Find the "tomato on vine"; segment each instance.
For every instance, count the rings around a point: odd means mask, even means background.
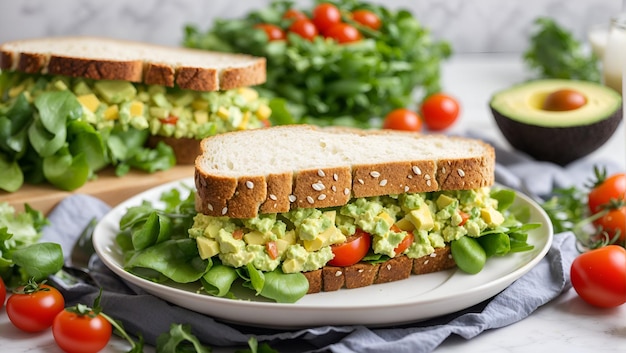
[[[590,186],[591,189],[588,195],[588,205],[589,211],[594,214],[602,210],[602,206],[610,203],[612,199],[617,200],[624,200],[626,197],[626,173],[618,173],[607,177],[606,170],[601,170],[594,167],[595,179]]]
[[[45,330],[51,326],[56,315],[64,309],[65,303],[63,296],[58,290],[44,283],[39,284],[32,280],[28,284],[15,290],[13,294],[8,299],[6,305],[7,314],[13,325],[25,332],[37,332]]]
[[[571,266],[571,280],[573,288],[584,301],[592,305],[600,307],[614,307],[626,303],[626,249],[617,245],[608,245],[596,249],[585,252],[575,258]]]
[[[416,113],[408,109],[404,108],[398,108],[388,113],[384,119],[382,127],[385,129],[403,130],[410,131],[421,131],[422,125],[422,120],[420,116]]]
[[[58,313],[54,319],[52,326],[52,331],[54,339],[59,347],[68,353],[94,353],[103,349],[108,343],[113,332],[113,328],[130,343],[132,347],[130,352],[143,352],[143,340],[140,336],[139,342],[135,342],[125,331],[121,325],[103,312],[100,303],[102,293],[101,289],[99,294],[94,301],[93,308],[87,306],[82,304],[67,308]]]
[[[428,129],[434,131],[438,131],[446,129],[452,125],[457,120],[460,109],[460,103],[453,97],[443,93],[437,93],[427,97],[422,104],[421,111],[424,122]]]
[[[327,30],[331,28],[335,24],[341,22],[341,14],[339,9],[334,5],[330,3],[321,3],[315,7],[312,13],[312,20],[316,27],[319,32],[323,33]]]
[[[296,9],[291,8],[286,11],[285,12],[282,17],[284,19],[288,19],[296,21],[297,20],[304,19],[308,19],[307,15],[300,11]]]

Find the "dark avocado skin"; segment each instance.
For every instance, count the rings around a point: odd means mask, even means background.
[[[566,165],[591,153],[603,145],[614,133],[622,119],[622,106],[605,119],[592,124],[567,127],[550,128],[526,124],[510,119],[491,107],[492,113],[499,128],[504,136],[514,148],[525,153],[538,160],[552,162],[562,166]]]

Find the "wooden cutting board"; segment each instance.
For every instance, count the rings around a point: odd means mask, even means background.
[[[88,182],[80,188],[70,192],[57,189],[50,185],[25,185],[18,191],[11,193],[0,191],[0,202],[7,202],[20,212],[24,210],[24,204],[27,203],[33,208],[47,214],[52,210],[57,203],[67,196],[80,193],[94,196],[104,201],[112,207],[145,190],[168,182],[194,176],[194,165],[180,165],[165,171],[150,173],[138,171],[132,171],[122,177],[115,176],[113,169],[107,169],[99,172],[97,178]]]

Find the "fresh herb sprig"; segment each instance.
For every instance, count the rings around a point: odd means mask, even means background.
[[[553,19],[545,17],[540,17],[535,20],[536,28],[530,39],[530,46],[523,54],[524,59],[529,68],[536,72],[540,78],[553,78],[577,80],[583,80],[595,82],[600,82],[601,78],[598,56],[593,53],[587,54],[583,49],[581,43],[574,37],[572,33],[557,24]]]

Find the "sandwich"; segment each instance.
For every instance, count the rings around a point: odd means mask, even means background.
[[[334,127],[323,128],[305,125],[288,125],[254,130],[233,132],[206,138],[201,143],[201,153],[195,161],[195,217],[188,236],[196,241],[199,256],[213,264],[203,276],[203,287],[211,292],[228,293],[235,278],[254,278],[261,272],[270,288],[256,288],[261,295],[277,300],[294,301],[306,294],[356,288],[405,279],[410,276],[440,271],[457,267],[469,273],[479,273],[488,257],[533,249],[526,241],[527,225],[523,225],[505,210],[514,196],[513,191],[494,189],[495,154],[493,147],[482,141],[468,138],[385,130],[364,130]],[[226,288],[208,290],[219,285]]]
[[[0,46],[0,167],[10,172],[0,179],[0,190],[17,191],[24,181],[36,182],[47,181],[60,188],[70,190],[79,187],[103,167],[113,164],[120,176],[132,166],[147,171],[167,169],[174,164],[192,164],[199,151],[199,141],[205,137],[233,130],[251,129],[267,126],[271,112],[266,102],[251,86],[263,83],[266,77],[264,58],[245,55],[218,53],[102,38],[80,37],[55,37],[7,42]]]

